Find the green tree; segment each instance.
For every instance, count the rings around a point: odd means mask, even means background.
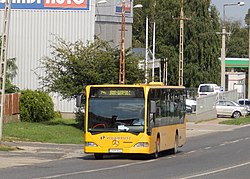
[[[221,45],[220,36],[215,33],[220,32],[220,25],[217,11],[215,7],[210,5],[210,0],[194,1],[188,0],[186,6],[186,14],[191,17],[191,21],[186,22],[185,41],[185,50],[184,54],[185,58],[184,62],[184,75],[185,85],[189,87],[197,87],[201,82],[212,83],[219,83],[220,79],[220,64],[218,59],[220,56],[220,51]]]
[[[190,0],[184,0],[184,8],[185,16],[192,19],[183,23],[185,24],[184,31],[184,85],[187,87],[197,87],[202,82],[208,82],[219,83],[220,77],[220,65],[218,59],[220,55],[220,36],[215,33],[220,31],[220,26],[217,9],[213,6],[211,6],[211,0],[205,0],[196,1]],[[145,47],[145,19],[147,15],[152,23],[155,18],[156,26],[156,56],[161,59],[168,58],[168,84],[173,85],[178,85],[179,39],[179,22],[178,18],[180,15],[180,0],[135,0],[135,4],[140,3],[144,5],[141,13],[137,12],[140,10],[135,10],[134,16],[133,33],[133,44],[137,47]],[[149,44],[152,44],[152,25],[150,22],[149,27]],[[155,8],[152,8],[154,3],[156,3]]]
[[[57,92],[61,94],[64,98],[72,98],[76,94],[83,91],[85,86],[91,84],[113,84],[118,83],[119,63],[119,53],[118,49],[113,49],[108,43],[98,39],[92,43],[85,44],[81,41],[76,41],[75,43],[65,42],[62,38],[57,38],[57,41],[51,45],[52,50],[51,57],[45,57],[41,59],[42,66],[45,71],[45,76],[40,76],[41,83],[46,91],[51,92]],[[126,50],[126,83],[130,84],[142,82],[144,78],[144,72],[138,68],[138,63],[140,58],[136,57],[131,54],[130,50]]]
[[[17,74],[17,68],[18,70],[16,63],[16,59],[14,58],[9,58],[11,59],[7,59],[6,64],[7,62],[6,67],[6,78],[5,89],[5,93],[14,93],[18,91],[20,91],[18,87],[16,85],[12,84],[12,81]],[[0,51],[1,49],[1,40],[0,42]],[[0,39],[2,38],[0,35]]]
[[[226,43],[226,55],[227,57],[244,58],[248,58],[248,29],[245,27],[241,27],[241,23],[238,21],[227,21],[226,24],[226,29],[230,34],[231,35],[227,36]]]

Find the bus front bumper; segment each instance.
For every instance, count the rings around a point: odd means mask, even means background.
[[[95,153],[112,154],[118,153],[123,154],[123,153],[130,154],[134,154],[138,153],[143,154],[150,154],[150,152],[149,147],[135,147],[127,148],[111,147],[111,148],[95,146],[96,147],[92,146],[84,146],[84,152],[87,153]]]

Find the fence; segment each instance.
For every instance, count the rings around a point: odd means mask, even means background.
[[[222,93],[216,94],[211,94],[206,96],[198,97],[196,100],[196,112],[195,114],[187,115],[187,120],[190,121],[200,121],[212,119],[217,118],[217,113],[215,105],[217,99],[222,100],[228,100],[237,101],[238,99],[238,94],[236,88],[235,90],[227,91]]]
[[[20,93],[12,93],[10,94],[5,94],[5,98],[4,111],[4,116],[3,121],[4,123],[12,121],[19,121],[19,105]]]

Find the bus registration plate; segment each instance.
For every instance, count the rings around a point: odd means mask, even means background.
[[[122,153],[123,152],[122,149],[109,149],[109,153]]]

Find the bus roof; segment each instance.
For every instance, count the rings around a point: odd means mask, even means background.
[[[110,84],[94,85],[86,85],[89,87],[148,87],[152,88],[150,87],[155,88],[178,88],[182,89],[186,87],[182,86],[170,86],[158,83],[151,83],[149,84]]]

